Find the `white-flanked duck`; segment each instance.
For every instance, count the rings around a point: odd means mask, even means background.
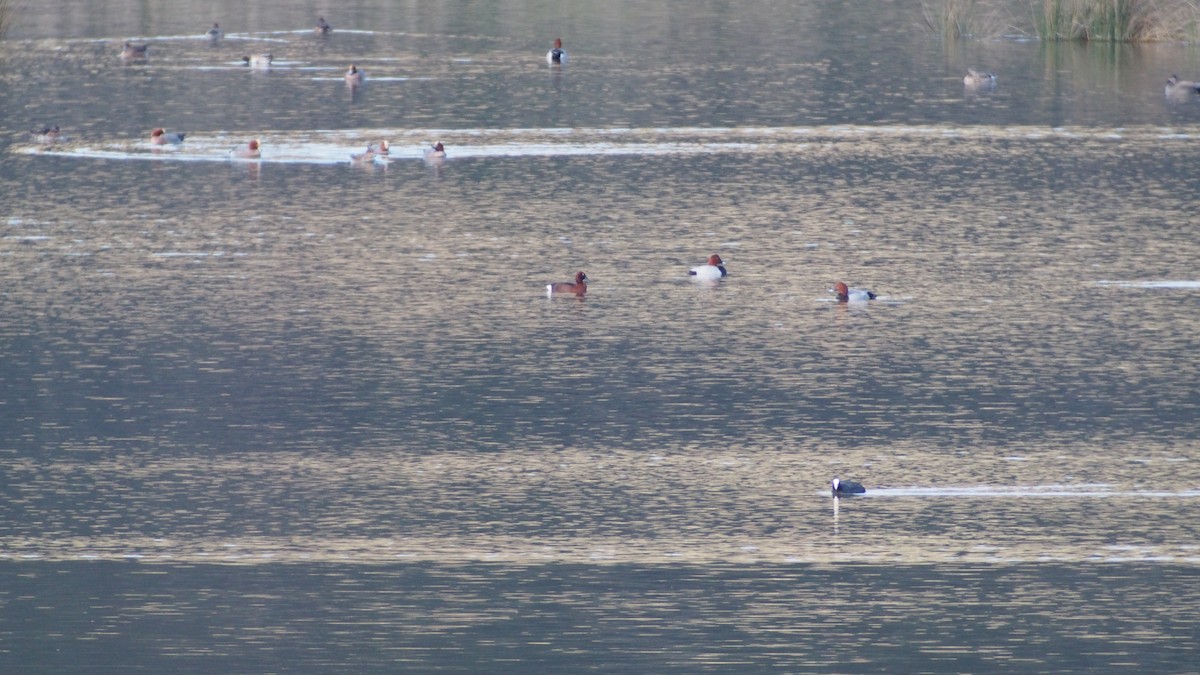
[[[838,281],[830,291],[835,293],[837,302],[842,303],[848,303],[863,302],[876,299],[877,295],[873,292],[865,289],[849,288],[844,282]]]
[[[270,68],[273,60],[273,55],[269,53],[261,53],[257,54],[247,55],[242,57],[242,61],[248,66],[252,68],[266,69]]]
[[[565,64],[568,59],[568,53],[563,49],[561,38],[556,38],[551,49],[547,53],[546,57],[548,64],[554,65],[559,64]]]
[[[151,143],[157,145],[178,144],[182,143],[186,135],[184,132],[167,132],[162,128],[155,128],[151,134]]]
[[[213,25],[205,34],[206,38],[211,41],[215,41],[219,40],[223,37],[223,33],[216,21]]]
[[[862,484],[854,481],[843,481],[838,478],[834,478],[831,483],[831,491],[833,496],[841,496],[859,494],[864,494],[866,491]]]
[[[547,294],[551,296],[571,294],[581,298],[586,292],[587,288],[586,281],[588,277],[582,270],[576,273],[574,282],[559,282],[546,285]]]
[[[58,140],[60,136],[60,127],[56,125],[52,127],[47,125],[46,127],[30,129],[30,133],[33,135],[36,142],[44,144],[51,144]]]
[[[319,17],[314,28],[314,32],[321,34],[327,34],[333,31],[332,27],[323,17]]]
[[[708,257],[706,264],[691,268],[687,274],[695,277],[699,280],[716,280],[726,276],[728,274],[719,255],[715,254]]]

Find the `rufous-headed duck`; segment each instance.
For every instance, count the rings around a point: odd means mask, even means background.
[[[552,65],[566,63],[568,57],[567,53],[562,47],[562,42],[561,38],[556,38],[553,45],[553,48],[547,52],[546,58],[548,63]]]
[[[838,281],[831,290],[836,294],[837,301],[840,303],[857,302],[862,302],[875,299],[877,297],[875,293],[866,289],[849,288],[844,282]]]
[[[579,271],[575,276],[575,282],[559,282],[546,285],[548,295],[563,294],[572,294],[576,296],[582,296],[586,293],[587,287],[586,282],[587,276],[583,271]]]
[[[151,143],[157,145],[177,144],[182,143],[187,133],[179,132],[167,132],[162,128],[157,128],[152,131],[151,138]]]
[[[688,275],[696,277],[699,280],[716,280],[722,278],[728,274],[719,255],[713,254],[708,259],[706,264],[689,269]]]
[[[333,30],[331,25],[322,17],[319,17],[317,21],[315,27],[313,31],[319,34],[328,34]]]
[[[367,149],[376,155],[386,157],[389,153],[390,144],[386,139],[378,142],[369,144]]]
[[[357,85],[363,83],[365,74],[354,65],[350,65],[344,76],[346,82],[351,85]]]
[[[231,150],[231,157],[250,159],[256,159],[261,157],[261,145],[259,139],[252,139],[246,145],[238,146]]]

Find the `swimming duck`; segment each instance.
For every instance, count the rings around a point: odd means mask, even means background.
[[[177,144],[182,143],[187,133],[179,132],[167,132],[162,128],[157,128],[152,131],[151,138],[151,142],[156,145]]]
[[[996,82],[996,76],[991,73],[977,70],[973,68],[968,68],[967,74],[963,78],[964,85],[971,87],[986,87],[993,86]]]
[[[587,276],[583,271],[579,271],[575,276],[575,282],[559,282],[546,285],[547,295],[564,294],[573,294],[577,296],[582,296],[586,293],[587,287],[586,282]]]
[[[876,294],[869,290],[853,288],[849,288],[844,282],[838,281],[830,291],[835,292],[838,303],[861,302],[876,299]]]
[[[252,139],[245,145],[236,147],[230,151],[230,157],[250,159],[256,159],[261,157],[261,145],[258,139]]]
[[[344,75],[346,82],[351,85],[357,85],[362,83],[365,76],[363,71],[359,70],[355,65],[351,65]]]
[[[562,42],[561,38],[556,38],[553,45],[553,48],[547,52],[546,58],[548,63],[552,65],[557,64],[562,64],[566,62],[568,58],[567,52],[562,47]]]
[[[221,39],[223,35],[218,23],[214,22],[212,28],[208,30],[205,34],[206,38],[211,41],[215,41]]]
[[[367,150],[375,154],[386,157],[389,153],[390,146],[388,140],[383,140],[376,143],[369,144]]]
[[[258,54],[249,55],[241,57],[246,66],[253,68],[270,68],[273,60],[273,55],[269,53],[262,53]]]
[[[423,151],[426,159],[442,159],[446,157],[444,145],[440,141]]]
[[[359,164],[366,164],[373,163],[375,158],[376,153],[369,147],[361,153],[352,153],[350,156],[352,163]]]
[[[323,17],[319,17],[315,27],[314,32],[321,34],[328,34],[333,30],[331,25],[327,23]]]
[[[688,272],[689,276],[694,276],[699,280],[716,280],[728,275],[727,271],[723,266],[723,262],[719,255],[713,254],[708,259],[706,264],[692,268]]]
[[[1200,93],[1200,82],[1181,80],[1174,74],[1166,81],[1165,92],[1165,96],[1188,96],[1192,94]]]
[[[124,59],[138,59],[147,57],[149,45],[134,45],[131,41],[126,41],[120,55]]]
[[[854,481],[842,481],[838,478],[834,478],[831,483],[831,491],[833,496],[840,496],[858,494],[864,494],[866,491],[862,484]]]
[[[59,138],[60,132],[60,127],[56,125],[52,127],[48,126],[38,129],[30,129],[30,133],[35,137],[35,141],[39,143],[48,144],[55,142]]]

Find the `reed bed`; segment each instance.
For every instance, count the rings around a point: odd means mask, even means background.
[[[978,3],[973,0],[922,0],[923,19],[926,27],[936,34],[949,38],[984,38],[995,37],[1003,32],[1004,22],[994,7],[986,3]]]
[[[0,0],[0,40],[4,37],[10,29],[15,21],[17,12],[19,8],[20,0]]]
[[[978,37],[994,37],[1004,30],[1016,33],[1035,35],[1043,41],[1063,41],[1128,43],[1163,41],[1200,41],[1200,4],[1192,0],[1018,0],[1009,4],[1005,10],[1010,18],[1005,29],[1000,29],[1006,22],[998,18],[998,11],[990,5],[985,7],[973,0],[922,0],[922,11],[925,24],[934,32],[949,38]]]

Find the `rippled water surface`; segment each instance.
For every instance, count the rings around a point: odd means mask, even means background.
[[[919,29],[919,3],[608,3],[360,3],[321,9],[336,30],[317,37],[308,5],[215,6],[227,35],[213,44],[198,37],[213,21],[186,3],[110,4],[110,11],[27,9],[4,40],[0,205],[0,668],[17,672],[97,671],[710,671],[1187,671],[1195,669],[1200,555],[1200,238],[1194,204],[1200,185],[1200,101],[1163,97],[1166,75],[1200,70],[1200,57],[1187,47],[1075,48],[1010,39],[946,44]],[[839,279],[877,292],[871,303],[838,304],[828,289]],[[996,89],[965,92],[960,78],[970,64],[1000,73]],[[587,297],[546,297],[545,286],[585,270]],[[730,276],[697,284],[685,272],[719,252]],[[830,499],[832,477],[864,482],[865,496]],[[572,56],[566,66],[547,66],[544,52],[560,34]],[[147,60],[118,58],[125,38],[152,44]],[[151,128],[188,132],[182,145],[152,146]],[[389,156],[353,163],[349,155],[387,138]],[[231,146],[261,139],[259,160],[229,159]],[[239,66],[242,54],[273,53],[269,71]],[[353,62],[368,74],[365,85],[349,88],[340,75]],[[39,143],[28,127],[61,125],[55,143]],[[447,158],[425,156],[434,141],[446,143]]]

